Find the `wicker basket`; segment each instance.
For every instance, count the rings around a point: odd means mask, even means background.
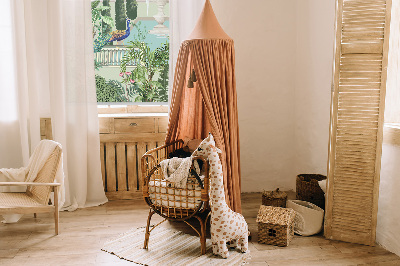
[[[290,209],[282,208],[278,207],[268,206],[261,205],[258,214],[257,218],[258,228],[258,242],[260,243],[273,245],[285,247],[288,246],[293,237],[294,233],[294,221],[296,214],[294,210]]]
[[[301,174],[297,175],[296,182],[296,199],[299,200],[310,202],[314,204],[323,209],[325,209],[325,198],[323,190],[322,190],[317,182],[326,179],[326,176],[318,174]]]
[[[285,192],[279,191],[279,188],[278,188],[274,191],[264,191],[264,193],[262,195],[262,205],[280,207],[284,208],[286,207],[287,195]]]

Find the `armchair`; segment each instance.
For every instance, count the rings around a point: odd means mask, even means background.
[[[59,210],[58,201],[58,191],[61,184],[59,183],[54,183],[55,178],[62,152],[60,146],[56,146],[54,150],[50,155],[40,170],[39,170],[37,175],[33,182],[0,182],[0,186],[27,186],[26,192],[0,192],[0,215],[7,214],[21,214],[34,213],[36,218],[36,213],[54,212],[55,226],[55,234],[58,235]],[[49,206],[49,198],[52,191],[54,192],[54,202]]]

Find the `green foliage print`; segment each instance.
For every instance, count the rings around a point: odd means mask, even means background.
[[[134,20],[137,18],[137,13],[138,5],[136,0],[126,0],[126,11],[127,17],[133,21]]]
[[[106,34],[106,32],[103,32],[103,24],[108,25],[113,28],[114,23],[111,17],[112,16],[104,15],[103,16],[103,12],[111,10],[109,6],[106,6],[100,5],[100,0],[96,0],[91,3],[92,18],[93,32],[93,38],[100,35]]]
[[[110,6],[104,5],[100,5],[100,1],[98,0],[91,3],[92,19],[94,44],[94,53],[99,52],[107,44],[109,39],[111,38],[111,34],[107,30],[112,28],[114,24],[113,20],[109,14],[110,12]],[[98,66],[95,61],[95,67],[99,67]]]
[[[95,75],[96,87],[97,98],[97,102],[133,102],[136,97],[138,97],[137,90],[137,85],[133,84],[125,85],[120,82],[116,80],[110,80],[106,81],[105,78],[99,75]]]
[[[96,86],[97,102],[123,102],[127,100],[123,99],[123,94],[122,85],[118,86],[118,84],[114,83],[115,84],[106,81],[105,78],[100,76],[101,75],[97,75],[95,76]]]
[[[113,21],[111,17],[110,0],[103,0],[103,7],[109,7],[101,12],[103,17],[108,17],[112,22],[113,24]],[[112,28],[110,24],[106,23],[103,18],[103,26],[102,30],[103,34],[110,34],[112,30]]]
[[[168,40],[159,47],[154,50],[153,51],[145,41],[139,40],[131,41],[128,46],[129,50],[123,57],[120,69],[121,75],[125,84],[137,84],[137,96],[134,100],[137,102],[164,102],[168,101],[168,81],[169,59],[169,42]],[[137,62],[136,67],[130,72],[126,72],[126,67],[129,62]]]
[[[116,29],[119,30],[126,30],[126,14],[125,1],[123,0],[116,0],[115,3],[115,21]]]

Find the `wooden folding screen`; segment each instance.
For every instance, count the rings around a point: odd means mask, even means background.
[[[336,38],[334,72],[332,95],[330,137],[328,171],[328,185],[325,227],[325,237],[332,239],[370,245],[375,244],[381,151],[387,65],[388,44],[391,4],[391,0],[338,0],[336,12]]]

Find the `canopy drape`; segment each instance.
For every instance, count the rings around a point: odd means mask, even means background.
[[[221,160],[223,169],[226,200],[231,209],[237,212],[241,212],[241,193],[239,133],[238,123],[237,100],[235,77],[235,63],[234,42],[230,39],[195,39],[184,41],[181,45],[175,70],[174,82],[171,97],[169,124],[166,139],[166,144],[178,139],[190,138],[195,139],[205,138],[210,131],[214,135],[217,147],[222,150]],[[194,84],[194,88],[188,88],[187,84],[190,73],[194,70],[197,80]]]

